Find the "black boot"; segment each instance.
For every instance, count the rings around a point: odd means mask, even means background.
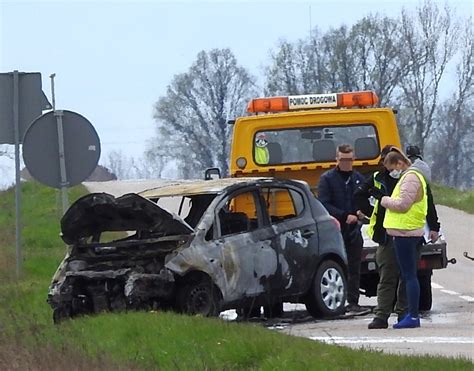
[[[387,320],[384,320],[380,318],[375,317],[372,321],[368,326],[368,329],[384,329],[388,328],[388,324]]]

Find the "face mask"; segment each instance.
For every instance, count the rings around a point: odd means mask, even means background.
[[[402,170],[399,170],[395,169],[391,171],[390,171],[389,175],[393,178],[395,179],[399,179],[402,173]]]

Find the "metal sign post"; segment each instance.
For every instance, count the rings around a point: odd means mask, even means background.
[[[63,110],[55,110],[54,115],[57,121],[58,146],[59,158],[60,182],[60,188],[62,204],[63,216],[68,208],[68,191],[67,189],[69,184],[67,180],[66,165],[64,145],[63,118]]]
[[[13,73],[13,118],[14,130],[15,152],[15,196],[16,218],[16,260],[16,277],[20,279],[22,272],[21,230],[21,196],[20,165],[20,156],[19,152],[20,140],[19,115],[19,74],[17,69]]]
[[[67,180],[66,165],[64,145],[63,117],[63,110],[56,110],[55,100],[55,96],[54,83],[55,73],[50,75],[51,81],[52,102],[54,115],[56,119],[57,126],[58,148],[59,159],[60,181],[60,187],[62,210],[63,216],[67,210],[69,206],[68,197],[68,191],[67,189],[69,184]]]
[[[19,278],[22,274],[22,250],[21,233],[22,229],[21,220],[21,192],[20,169],[20,144],[23,143],[23,137],[27,129],[34,119],[41,115],[43,110],[50,109],[51,107],[42,89],[42,85],[41,74],[37,72],[28,73],[16,71],[5,73],[0,73],[0,144],[13,144],[15,148],[15,209],[16,237],[15,241],[16,249],[16,276]]]

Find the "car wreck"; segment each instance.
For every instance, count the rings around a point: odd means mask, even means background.
[[[225,179],[174,182],[139,194],[131,193],[117,198],[107,193],[93,193],[80,198],[70,207],[61,220],[62,239],[68,244],[68,251],[53,277],[48,296],[55,322],[78,315],[102,312],[161,308],[208,316],[217,315],[220,311],[233,308],[240,310],[259,305],[271,307],[286,302],[304,302],[310,314],[316,316],[334,316],[343,312],[346,295],[346,271],[347,259],[338,225],[314,196],[305,182],[270,178],[229,178]]]

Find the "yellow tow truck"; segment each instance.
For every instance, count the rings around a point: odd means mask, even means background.
[[[348,143],[354,148],[354,167],[363,174],[369,176],[375,171],[380,169],[380,151],[386,145],[401,146],[395,111],[389,107],[377,108],[378,96],[372,91],[273,97],[251,99],[246,110],[252,115],[240,117],[228,123],[234,124],[230,160],[231,177],[266,176],[272,177],[303,180],[307,182],[316,196],[320,174],[336,166],[336,149],[339,144]],[[437,243],[424,245],[419,263],[419,278],[421,289],[420,309],[429,310],[432,304],[431,285],[432,269],[441,269],[447,267],[446,242],[441,238]],[[375,259],[376,245],[365,234],[361,274],[361,291],[367,296],[375,296],[377,284],[379,279]],[[279,210],[280,215],[285,215],[286,210]]]

